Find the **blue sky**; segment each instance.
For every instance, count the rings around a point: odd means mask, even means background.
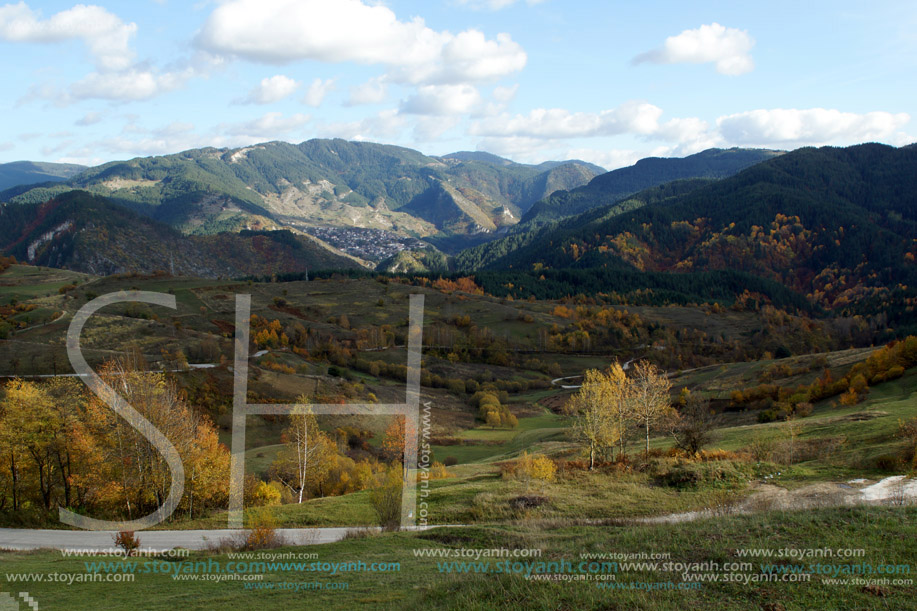
[[[110,160],[172,153],[203,146],[236,147],[271,140],[298,142],[318,136],[398,143],[433,155],[462,150],[486,150],[524,163],[578,157],[612,169],[650,155],[681,156],[715,146],[784,148],[877,141],[900,145],[917,140],[917,4],[911,1],[833,2],[664,2],[524,0],[449,0],[442,2],[347,0],[204,0],[192,5],[171,0],[137,0],[130,2],[27,2],[0,4],[0,52],[6,77],[0,100],[5,117],[0,132],[0,162],[24,159],[95,164]]]

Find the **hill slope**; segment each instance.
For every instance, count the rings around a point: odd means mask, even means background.
[[[159,270],[204,277],[225,277],[361,267],[352,258],[335,254],[309,236],[296,235],[289,231],[248,231],[201,236],[186,236],[168,226],[146,218],[97,196],[81,191],[71,191],[43,204],[0,205],[0,252],[32,264],[63,268],[101,275],[130,272],[150,273]]]
[[[41,183],[66,181],[87,168],[81,165],[25,161],[9,162],[0,165],[0,191],[20,185],[29,185]]]
[[[562,269],[597,272],[693,274],[713,271],[736,272],[774,282],[806,297],[810,303],[841,312],[886,312],[900,320],[911,320],[917,296],[917,149],[868,144],[845,148],[800,149],[752,167],[732,177],[616,215],[614,206],[606,206],[566,221],[554,231],[539,234],[513,252],[483,263],[490,270]]]
[[[493,160],[479,155],[437,158],[404,147],[337,140],[310,140],[297,145],[275,141],[238,149],[196,149],[173,155],[118,161],[91,168],[66,183],[0,194],[0,199],[17,203],[41,203],[69,189],[81,189],[110,198],[115,202],[190,234],[209,234],[249,227],[253,221],[260,224],[353,226],[388,230],[415,236],[489,231],[516,222],[533,203],[555,188],[572,188],[587,183],[596,173],[591,167],[578,161],[546,168]]]
[[[629,167],[619,169],[597,176],[584,186],[568,191],[559,191],[534,204],[522,219],[523,223],[531,224],[578,214],[595,207],[616,202],[637,192],[671,181],[692,178],[706,178],[717,179],[731,176],[750,166],[780,154],[777,150],[735,149],[711,149],[683,158],[646,158]]]

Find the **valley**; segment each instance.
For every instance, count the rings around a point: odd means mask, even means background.
[[[99,187],[51,194],[46,202],[13,200],[0,208],[4,254],[0,276],[0,439],[12,452],[0,465],[0,519],[6,528],[63,529],[55,505],[124,521],[156,507],[170,478],[164,460],[120,447],[119,436],[134,434],[72,372],[65,335],[78,310],[100,296],[143,290],[175,297],[175,311],[131,301],[107,307],[90,319],[81,336],[81,353],[108,384],[116,384],[178,443],[185,465],[185,495],[155,531],[204,531],[219,539],[194,557],[226,560],[229,550],[262,548],[244,533],[335,534],[333,542],[312,542],[325,559],[360,549],[424,571],[404,547],[535,546],[557,560],[605,544],[636,553],[641,540],[680,558],[729,561],[738,545],[771,548],[787,537],[797,544],[823,542],[825,521],[862,533],[870,550],[896,562],[910,562],[913,550],[889,548],[869,520],[906,530],[914,511],[911,479],[917,446],[917,337],[913,336],[912,206],[907,188],[914,150],[865,145],[777,154],[734,175],[663,183],[568,216],[498,228],[466,190],[444,186],[398,209],[429,228],[416,231],[337,218],[346,208],[329,205],[309,222],[268,207],[231,231],[199,231],[212,222],[150,211],[114,192],[159,188],[146,178],[108,179],[104,197]],[[247,402],[369,406],[349,415],[246,416],[243,540],[227,533],[237,295],[252,295]],[[412,294],[424,296],[417,424],[372,413],[372,407],[403,402],[408,371],[408,310]],[[457,587],[490,592],[474,575],[452,576],[441,562],[428,586],[392,599],[448,608],[443,597]],[[636,412],[636,381],[645,367],[656,373],[661,412],[644,422]],[[802,604],[832,591],[824,579],[803,588],[759,590],[753,596]],[[592,604],[600,588],[586,583],[565,589],[545,584],[538,595]],[[399,529],[395,506],[412,493],[423,510],[420,530]],[[262,205],[238,199],[231,207],[182,204],[226,220]],[[44,570],[50,552],[7,552],[16,565]],[[415,433],[421,450],[419,466],[402,471],[406,440]],[[704,590],[725,608],[738,587],[723,583]],[[448,233],[471,240],[451,255],[433,246]],[[629,579],[669,579],[662,571],[615,568]],[[587,435],[589,405],[615,410]],[[511,593],[528,580],[508,574],[493,585]],[[598,371],[617,381],[601,390],[589,385]],[[266,149],[257,147],[226,157],[237,164]],[[452,168],[494,160],[441,159]],[[296,447],[308,449],[310,460],[297,472]],[[730,531],[728,550],[711,533]],[[742,571],[747,581],[775,569]],[[857,180],[838,181],[850,167],[857,169]],[[277,538],[266,548],[297,549]],[[312,440],[297,446],[297,425]],[[894,601],[910,596],[906,587],[893,590]],[[673,600],[657,594],[654,603],[663,608]],[[384,198],[365,209],[385,212]],[[149,460],[136,473],[123,466]],[[474,244],[488,222],[486,242]]]

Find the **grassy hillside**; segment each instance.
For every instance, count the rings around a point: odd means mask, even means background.
[[[300,604],[305,595],[315,604],[339,607],[457,609],[651,608],[676,611],[687,608],[722,610],[821,608],[911,609],[917,589],[912,585],[859,586],[846,583],[861,564],[913,566],[917,560],[911,540],[916,534],[913,508],[839,508],[710,518],[689,524],[587,526],[562,524],[548,531],[524,522],[514,526],[439,529],[422,533],[389,533],[305,548],[280,548],[276,553],[315,553],[321,563],[394,563],[386,572],[332,572],[330,564],[325,570],[305,571],[294,569],[267,571],[258,581],[177,580],[162,570],[163,559],[142,558],[128,561],[137,577],[132,583],[93,583],[86,580],[62,589],[59,583],[23,583],[4,578],[3,589],[16,592],[26,589],[45,609],[86,607],[104,595],[108,609],[133,609],[141,598],[149,609],[209,609],[215,605],[274,608]],[[88,558],[62,558],[58,552],[45,551],[32,553],[4,552],[0,556],[9,573],[58,573],[75,578],[86,577]],[[475,567],[452,560],[418,556],[416,550],[485,550],[498,548],[539,550],[539,557],[527,559],[497,575],[497,560],[484,560]],[[623,562],[580,566],[585,554],[613,553],[626,554],[663,554],[671,563],[693,564],[698,572],[720,577],[695,584],[682,571],[665,571],[662,564],[625,566]],[[856,558],[792,560],[737,556],[737,550],[844,549],[863,549],[864,556]],[[808,567],[812,564],[824,564],[828,573],[791,583],[768,579],[768,572]],[[187,558],[168,561],[168,565],[185,562],[224,567],[232,558],[225,554],[196,552]],[[570,573],[584,572],[583,579],[539,580],[544,573],[557,573],[561,560],[575,567]],[[708,567],[743,562],[735,571],[712,570]],[[723,573],[736,574],[735,581],[721,578]]]

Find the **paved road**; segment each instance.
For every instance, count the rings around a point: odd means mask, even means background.
[[[29,550],[45,548],[74,550],[109,550],[113,548],[113,537],[116,531],[89,531],[22,529],[0,529],[0,549]],[[157,549],[168,549],[179,547],[195,550],[203,549],[216,542],[243,531],[228,530],[156,530],[137,532],[142,548]],[[297,529],[276,529],[290,545],[309,545],[334,542],[342,539],[351,528],[341,527]]]
[[[557,378],[552,380],[551,385],[558,386],[562,389],[568,390],[581,388],[581,385],[574,385],[562,384],[563,381],[583,378],[583,375],[576,375],[572,376],[569,376]],[[629,370],[631,363],[637,358],[635,357],[623,363],[622,368],[625,371]]]

